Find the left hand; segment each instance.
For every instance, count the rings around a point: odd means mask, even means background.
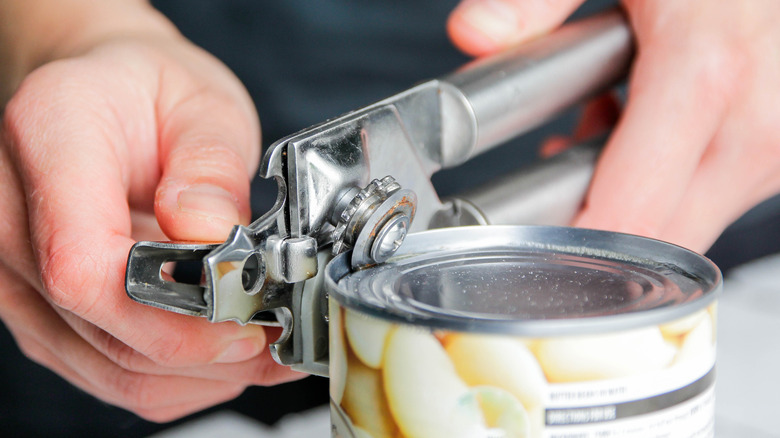
[[[700,252],[706,251],[728,225],[758,203],[780,192],[780,143],[774,130],[780,123],[780,113],[777,109],[780,85],[780,3],[770,0],[715,2],[701,0],[657,2],[623,0],[636,39],[637,51],[629,81],[628,102],[599,160],[584,207],[574,221],[576,226],[626,232],[666,240]],[[561,24],[583,0],[464,0],[452,14],[447,28],[454,43],[464,51],[479,57],[549,32]]]
[[[24,354],[88,393],[153,421],[168,421],[236,397],[249,385],[281,383],[304,376],[274,362],[267,347],[269,338],[280,334],[255,325],[218,324],[145,306],[128,299],[123,283],[128,252],[136,240],[223,241],[235,223],[250,223],[249,187],[260,156],[260,125],[250,97],[236,77],[220,62],[182,37],[173,26],[145,2],[140,0],[110,1],[56,0],[28,2],[0,0],[0,9],[24,14],[43,11],[41,16],[25,18],[37,26],[28,33],[43,40],[27,42],[48,55],[22,75],[16,88],[0,82],[0,90],[14,88],[2,115],[0,149],[0,317]],[[18,46],[22,40],[0,39],[0,46]]]

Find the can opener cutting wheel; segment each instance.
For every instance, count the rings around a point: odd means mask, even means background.
[[[395,252],[408,232],[446,226],[488,224],[567,224],[581,203],[589,183],[598,147],[576,147],[539,164],[442,203],[429,179],[435,171],[456,165],[538,125],[572,105],[608,88],[625,75],[633,52],[632,38],[622,12],[614,10],[569,24],[550,35],[495,56],[474,61],[453,74],[421,84],[382,101],[309,128],[273,143],[263,159],[260,176],[276,180],[279,192],[273,209],[248,226],[237,225],[223,244],[137,243],[129,254],[126,275],[126,292],[136,301],[170,311],[207,318],[212,322],[231,321],[281,326],[284,332],[269,348],[276,362],[310,374],[328,375],[327,302],[323,287],[324,267],[333,255],[350,249],[353,269],[383,262]],[[165,280],[161,274],[165,262],[202,261],[203,279],[200,285]]]

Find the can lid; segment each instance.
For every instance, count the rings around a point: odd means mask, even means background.
[[[722,279],[719,269],[705,257],[675,245],[634,235],[576,228],[536,226],[480,226],[434,230],[409,235],[398,252],[385,263],[357,271],[351,271],[348,253],[336,257],[326,268],[326,286],[330,295],[347,308],[389,320],[449,330],[506,333],[528,336],[540,336],[611,331],[661,323],[685,316],[707,306],[721,289]]]

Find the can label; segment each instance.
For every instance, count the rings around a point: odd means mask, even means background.
[[[422,326],[393,323],[344,308],[330,299],[330,388],[334,436],[363,438],[402,437],[493,438],[714,437],[714,405],[716,305],[669,323],[608,333],[529,338],[505,335],[432,330]]]

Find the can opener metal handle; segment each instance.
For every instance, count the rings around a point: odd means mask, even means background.
[[[596,148],[576,148],[533,169],[503,179],[457,199],[441,202],[431,182],[430,175],[443,168],[455,166],[540,124],[578,102],[610,87],[625,75],[633,52],[631,33],[621,12],[614,10],[563,26],[551,35],[489,58],[476,60],[450,75],[423,83],[377,103],[303,130],[273,143],[263,159],[260,176],[276,180],[279,192],[273,209],[248,226],[237,225],[223,244],[138,242],[129,253],[126,275],[126,291],[133,300],[170,311],[208,318],[211,322],[231,321],[283,326],[283,335],[269,346],[275,361],[309,373],[328,375],[327,301],[322,286],[324,267],[333,255],[350,249],[354,269],[382,262],[393,254],[408,232],[442,226],[496,223],[565,223],[581,203],[591,175]],[[199,285],[164,280],[161,269],[166,262],[203,261],[203,279]]]

